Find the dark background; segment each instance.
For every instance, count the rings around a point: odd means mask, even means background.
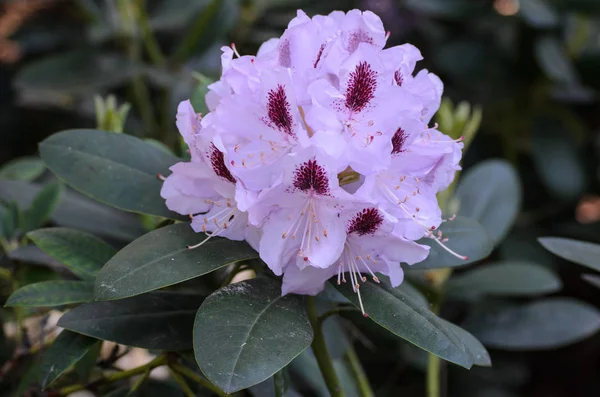
[[[408,42],[418,46],[425,58],[421,66],[439,75],[446,85],[444,95],[455,102],[467,101],[484,109],[480,131],[462,162],[465,169],[487,158],[504,158],[517,168],[524,192],[522,210],[513,229],[496,251],[493,257],[526,259],[555,269],[565,285],[559,295],[574,297],[599,307],[600,291],[581,280],[582,268],[555,257],[541,248],[535,238],[550,235],[600,242],[600,199],[598,195],[600,104],[600,0],[384,0],[344,1],[276,0],[240,1],[146,0],[150,24],[164,53],[171,58],[164,64],[153,62],[141,48],[142,27],[120,17],[116,9],[121,1],[2,1],[0,8],[0,165],[17,157],[37,154],[37,142],[58,130],[96,126],[93,95],[115,94],[119,103],[128,102],[133,105],[124,131],[131,134],[161,140],[178,151],[174,117],[177,102],[192,95],[195,85],[192,70],[217,79],[220,66],[219,47],[234,41],[241,54],[254,53],[262,41],[280,35],[298,7],[311,14],[356,8],[369,9],[380,15],[391,34],[388,46]],[[476,368],[469,372],[455,367],[445,369],[450,396],[511,397],[600,396],[600,334],[570,346],[542,352],[507,352],[492,350],[493,369]],[[371,380],[381,396],[424,396],[424,373],[383,336],[375,332],[364,337],[371,342],[356,345]],[[461,305],[449,303],[442,313],[451,319],[460,319],[463,312]],[[149,118],[143,111],[149,107],[153,111]]]

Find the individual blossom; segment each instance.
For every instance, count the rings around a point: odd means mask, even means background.
[[[335,264],[326,268],[306,267],[295,266],[291,263],[284,274],[282,290],[284,294],[290,292],[313,295],[323,290],[326,281],[333,276],[337,275],[337,284],[350,282],[354,291],[359,295],[361,310],[365,313],[360,296],[360,284],[368,279],[362,274],[368,274],[376,283],[380,282],[375,273],[379,273],[389,276],[392,286],[397,286],[402,283],[404,276],[400,263],[414,264],[425,259],[429,252],[429,247],[414,242],[394,235],[393,230],[397,220],[381,209],[363,204],[344,211],[343,215],[346,235],[341,254]]]
[[[239,209],[236,199],[236,194],[243,196],[247,193],[240,187],[226,165],[223,152],[215,145],[210,127],[203,127],[190,102],[185,100],[178,106],[177,125],[182,135],[190,148],[192,162],[180,162],[171,167],[172,174],[165,179],[161,192],[161,196],[166,199],[166,204],[169,209],[183,215],[189,215],[192,219],[191,226],[197,232],[203,232],[210,235],[207,239],[201,242],[198,246],[214,236],[219,236],[234,240],[244,240],[250,235],[255,237],[254,231],[248,231],[247,213]],[[254,243],[252,237],[249,242]]]
[[[285,267],[292,264],[299,268],[311,267],[320,268],[329,268],[341,254],[346,236],[341,212],[352,201],[352,196],[339,187],[337,176],[338,170],[334,161],[315,147],[306,149],[294,156],[287,156],[281,181],[274,186],[261,192],[253,206],[249,209],[250,221],[263,230],[259,248],[260,256],[276,275],[281,275]]]

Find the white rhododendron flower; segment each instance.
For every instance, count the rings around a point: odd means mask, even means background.
[[[384,49],[387,38],[381,19],[371,12],[353,11],[310,18],[300,10],[281,37],[264,42],[256,56],[240,56],[233,46],[223,48],[221,80],[209,86],[206,102],[210,112],[205,115],[196,114],[187,100],[178,107],[177,125],[191,152],[191,161],[175,164],[161,191],[169,209],[192,217],[192,226],[195,231],[235,240],[247,240],[276,275],[283,275],[282,293],[318,294],[329,278],[337,276],[337,282],[351,282],[356,293],[368,274],[378,283],[377,272],[388,276],[395,287],[403,281],[402,263],[412,264],[424,260],[430,248],[414,241],[430,236],[443,246],[443,239],[435,231],[443,221],[435,194],[449,186],[459,165],[463,143],[451,139],[429,123],[440,104],[443,86],[439,78],[424,69],[415,74],[415,66],[422,58],[419,50],[409,44]]]

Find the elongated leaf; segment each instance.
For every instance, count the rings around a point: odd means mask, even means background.
[[[464,344],[468,352],[472,355],[473,359],[473,364],[479,366],[484,366],[488,367],[492,365],[491,357],[481,342],[470,333],[457,325],[443,319],[439,319],[455,332]]]
[[[559,198],[566,201],[573,201],[579,199],[587,187],[586,169],[575,142],[569,131],[570,126],[558,117],[536,117],[532,137],[532,155],[533,163],[540,178],[550,192]]]
[[[68,130],[53,135],[40,143],[40,154],[49,169],[57,176],[73,188],[103,203],[128,211],[177,219],[182,218],[167,209],[164,200],[160,196],[161,182],[156,175],[160,173],[167,174],[169,167],[177,162],[177,158],[135,137],[124,134],[117,134],[96,130]]]
[[[97,360],[99,359],[102,348],[103,342],[100,340],[96,340],[96,342],[90,349],[75,365],[74,369],[78,376],[78,379],[83,383],[87,383],[96,365]]]
[[[449,253],[433,240],[429,239],[421,239],[419,243],[431,246],[430,254],[425,260],[406,268],[409,269],[427,269],[460,266],[480,260],[488,256],[491,252],[493,248],[493,243],[485,229],[478,222],[460,216],[452,221],[445,222],[440,228],[444,237],[449,239],[445,244],[451,249],[461,255],[467,256],[468,260],[464,260]]]
[[[519,14],[532,26],[540,28],[550,28],[555,26],[559,23],[559,19],[555,9],[545,0],[524,0],[519,4],[521,5]]]
[[[60,200],[62,191],[62,184],[55,182],[45,185],[33,200],[28,210],[23,215],[23,222],[22,231],[26,232],[40,227],[48,221],[55,210]]]
[[[534,50],[535,55],[540,67],[550,79],[557,82],[571,85],[577,83],[578,77],[575,69],[569,56],[558,39],[551,36],[545,36],[536,40]]]
[[[51,347],[44,353],[40,373],[42,388],[45,388],[57,379],[61,375],[81,359],[82,359],[89,350],[93,347],[97,340],[87,336],[64,330],[60,334],[53,343]]]
[[[586,274],[582,276],[583,279],[594,286],[598,288],[600,288],[600,276],[588,274]]]
[[[97,276],[95,293],[98,300],[118,299],[136,295],[182,282],[200,276],[237,261],[257,258],[258,254],[246,243],[218,238],[211,239],[202,246],[192,250],[186,248],[187,245],[192,245],[205,238],[205,234],[198,234],[193,231],[188,223],[180,223],[158,229],[139,238],[120,251],[110,260],[105,265]]]
[[[49,255],[64,264],[76,275],[85,280],[94,281],[98,272],[102,267],[116,252],[116,250],[101,240],[91,235],[78,231],[65,228],[44,228],[28,233],[28,237],[40,248]]]
[[[59,92],[69,94],[95,93],[101,88],[114,86],[126,81],[131,77],[135,70],[134,66],[127,58],[120,54],[100,53],[85,49],[56,55],[31,63],[21,70],[15,79],[15,84],[18,88],[32,90],[36,92],[41,91]]]
[[[144,232],[136,215],[123,212],[94,201],[80,194],[69,189],[65,189],[63,196],[56,210],[51,216],[52,221],[59,225],[74,228],[83,231],[128,241],[135,239]],[[42,185],[20,181],[14,181],[0,180],[0,199],[7,201],[18,201],[22,207],[26,208],[30,206],[33,199],[42,189]]]
[[[121,344],[149,349],[168,350],[183,350],[192,348],[192,328],[195,314],[202,298],[196,295],[162,292],[155,292],[117,301],[85,303],[64,314],[58,322],[59,326],[75,332],[101,339],[115,342]]]
[[[545,237],[539,239],[540,244],[545,248],[554,254],[562,258],[590,268],[597,271],[600,271],[600,245],[566,238]]]
[[[568,298],[551,298],[523,305],[498,303],[482,305],[469,316],[463,325],[487,346],[500,349],[511,350],[539,350],[557,348],[579,341],[597,332],[600,328],[600,312],[589,304]]]
[[[44,172],[45,166],[41,159],[34,157],[22,157],[11,161],[0,167],[0,178],[5,179],[30,181],[36,179]]]
[[[198,311],[194,326],[194,350],[197,363],[209,380],[228,393],[243,389],[262,382],[284,367],[311,344],[313,333],[304,306],[303,300],[298,296],[292,295],[281,296],[281,284],[267,278],[248,280],[221,288],[207,298]]]
[[[466,368],[470,368],[474,362],[474,358],[458,335],[451,326],[431,312],[428,307],[423,305],[423,301],[412,296],[413,292],[406,293],[402,287],[392,288],[383,283],[377,284],[370,280],[360,285],[360,291],[365,310],[368,316],[378,324],[394,334],[437,356]],[[335,287],[350,300],[355,306],[360,307],[358,295],[352,291],[351,283],[344,283]]]
[[[545,294],[558,291],[562,286],[560,279],[550,270],[545,267],[531,263],[523,262],[499,262],[488,264],[451,278],[447,284],[448,294],[469,299],[475,299],[484,295],[521,296],[527,296]]]
[[[502,240],[512,225],[518,213],[521,201],[522,192],[517,173],[508,162],[501,160],[489,160],[481,163],[467,171],[462,178],[456,192],[460,207],[458,214],[477,221],[488,231],[490,236],[496,243]]]
[[[33,244],[22,246],[10,252],[6,255],[11,259],[21,261],[28,263],[47,266],[54,269],[61,269],[65,266],[44,252],[38,247]]]
[[[88,302],[93,301],[93,284],[88,282],[78,281],[50,280],[52,281],[44,281],[24,286],[13,293],[6,302],[6,306],[17,306],[46,307],[57,306],[74,303]]]

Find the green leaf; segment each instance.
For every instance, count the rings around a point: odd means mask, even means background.
[[[470,368],[474,362],[474,357],[467,349],[464,343],[451,326],[431,312],[427,306],[423,304],[423,300],[414,298],[414,290],[407,294],[403,285],[393,289],[382,283],[377,284],[369,280],[360,285],[360,292],[366,313],[373,321],[394,334],[437,356],[466,368]],[[358,295],[354,293],[350,283],[344,283],[335,287],[350,300],[356,307],[360,307]]]
[[[479,366],[489,367],[492,365],[491,358],[489,354],[481,342],[470,333],[457,325],[443,319],[441,319],[443,323],[447,326],[452,329],[464,344],[468,352],[472,355],[473,359],[473,364]]]
[[[87,383],[93,370],[100,355],[103,343],[99,340],[96,340],[96,342],[90,349],[75,365],[74,369],[78,376],[78,379],[83,383]]]
[[[180,160],[135,137],[124,134],[117,134],[96,130],[66,130],[53,135],[41,142],[39,146],[41,157],[51,171],[71,187],[99,201],[123,210],[177,219],[183,218],[168,210],[160,194],[162,183],[156,176],[161,173],[167,175],[169,167]]]
[[[485,295],[516,296],[532,296],[557,292],[562,286],[560,279],[550,270],[545,267],[531,263],[506,261],[487,264],[457,276],[453,276],[447,283],[447,292],[454,297],[459,297],[467,299],[477,299]]]
[[[497,243],[504,238],[514,222],[519,211],[522,198],[522,191],[518,176],[511,164],[503,160],[488,160],[478,164],[464,173],[456,192],[456,196],[459,201],[459,209],[458,214],[477,221],[488,231],[490,237]]]
[[[198,277],[235,262],[256,258],[259,256],[247,243],[219,238],[212,238],[203,245],[195,249],[188,249],[186,245],[193,245],[207,237],[203,234],[198,234],[194,232],[189,223],[178,223],[155,230],[139,238],[124,248],[108,261],[99,273],[96,279],[95,295],[97,300],[110,300],[133,296],[186,281]]]
[[[6,305],[7,306],[49,307],[75,303],[88,302],[93,301],[93,284],[88,282],[80,281],[50,280],[27,285],[14,292],[7,300]]]
[[[582,277],[586,282],[587,282],[598,288],[600,288],[600,276],[588,274],[582,275]]]
[[[167,350],[183,350],[192,348],[192,328],[195,314],[202,298],[196,295],[164,292],[155,292],[143,295],[116,301],[86,303],[76,307],[62,316],[58,323],[59,326],[81,334],[126,345],[148,349]]]
[[[28,233],[27,236],[40,248],[49,255],[65,265],[76,275],[84,280],[94,281],[98,272],[102,267],[116,252],[116,250],[96,237],[89,234],[65,228],[44,228]]]
[[[0,178],[5,179],[18,180],[31,181],[41,176],[45,169],[45,166],[41,159],[34,157],[22,157],[13,160],[0,167]]]
[[[295,295],[281,296],[281,284],[270,279],[263,278],[249,280],[229,285],[218,290],[207,298],[198,311],[194,326],[194,348],[196,360],[200,368],[210,381],[228,393],[240,390],[262,382],[284,367],[311,344],[313,333],[305,309],[303,299]]]
[[[519,15],[529,24],[538,28],[550,28],[555,27],[560,22],[556,10],[545,0],[524,0],[520,2]]]
[[[41,364],[40,375],[42,387],[44,389],[55,381],[61,375],[65,372],[81,359],[85,356],[85,355],[94,345],[97,341],[96,339],[83,335],[64,330],[59,335],[48,350],[43,355],[43,359]]]
[[[580,154],[570,134],[569,127],[562,121],[553,117],[538,117],[534,124],[534,131],[532,137],[532,157],[535,168],[540,178],[550,192],[563,200],[578,200],[586,189],[586,181],[585,168]]]
[[[546,237],[538,239],[541,245],[549,251],[558,256],[569,261],[585,266],[597,271],[600,271],[600,245],[566,238]]]
[[[0,200],[0,237],[8,240],[16,237],[16,233],[18,232],[20,223],[21,223],[22,214],[17,203],[13,201],[3,204]],[[1,190],[0,188],[0,198],[2,198]],[[2,187],[0,183],[0,187]]]
[[[89,198],[66,188],[63,196],[56,210],[51,216],[52,221],[61,226],[69,227],[88,232],[116,238],[120,240],[130,241],[140,236],[143,230],[136,215],[123,212],[94,201]],[[21,181],[14,181],[0,180],[0,199],[8,202],[17,201],[22,207],[27,208],[42,188],[40,184]]]
[[[23,245],[14,250],[10,251],[7,255],[10,259],[18,261],[22,261],[26,263],[47,266],[51,268],[56,270],[64,268],[64,265],[54,259],[41,250],[40,248],[32,244],[28,245]]]
[[[47,92],[69,94],[92,94],[103,88],[116,86],[129,80],[135,71],[135,67],[129,59],[120,54],[112,53],[101,53],[85,49],[51,56],[29,64],[21,69],[15,80],[15,84],[18,89],[24,89],[36,92]]]
[[[600,312],[589,304],[569,298],[549,298],[524,305],[501,303],[481,305],[466,320],[463,326],[471,332],[488,347],[509,350],[541,350],[562,347],[586,338],[600,329]]]
[[[208,92],[208,87],[213,81],[207,77],[203,75],[199,74],[195,74],[196,79],[198,80],[198,84],[192,95],[190,99],[192,105],[196,113],[199,113],[203,115],[207,114],[209,112],[208,108],[206,104],[205,97]]]
[[[62,185],[58,182],[46,184],[33,200],[28,210],[24,212],[22,221],[23,221],[22,231],[26,233],[43,225],[50,219],[51,215],[56,209],[61,197],[62,189]]]
[[[493,243],[487,232],[480,224],[473,220],[460,216],[453,220],[443,223],[439,229],[448,240],[445,245],[454,251],[461,255],[468,256],[467,260],[458,258],[444,250],[439,244],[432,240],[427,238],[420,240],[419,243],[427,245],[431,247],[429,256],[423,261],[406,268],[409,270],[418,270],[460,266],[480,260],[488,256],[491,252],[493,248]]]
[[[578,81],[578,77],[575,69],[569,56],[558,39],[548,35],[539,38],[535,41],[534,52],[540,67],[550,79],[558,83],[563,83],[569,85],[575,85]]]

